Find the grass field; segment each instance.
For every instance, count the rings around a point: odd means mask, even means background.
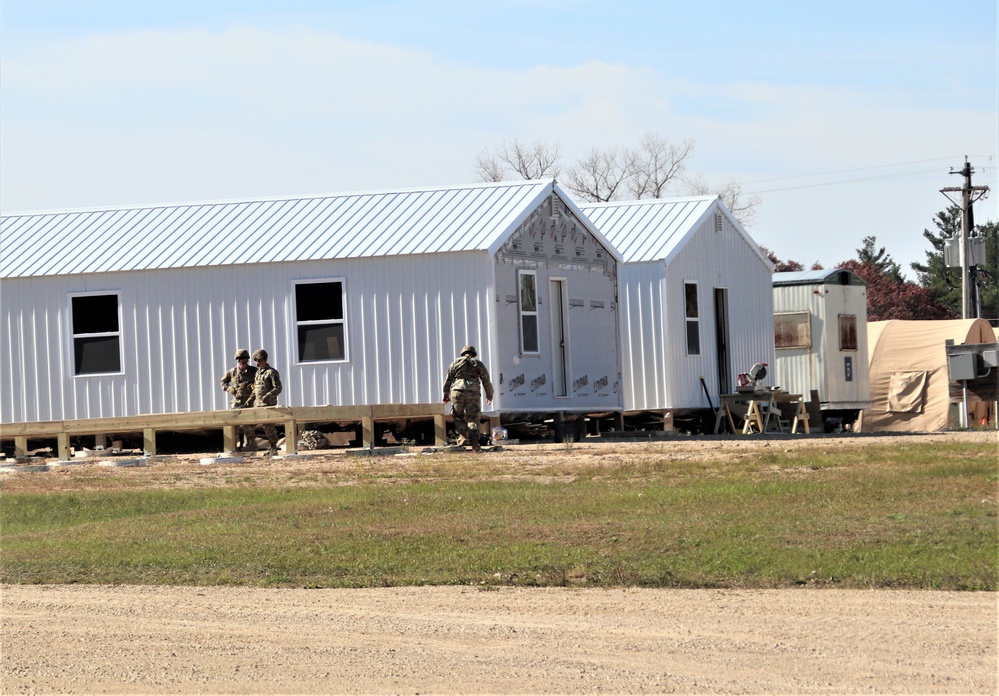
[[[419,460],[390,476],[369,476],[360,465],[356,477],[249,485],[235,474],[227,486],[52,486],[48,490],[0,488],[1,581],[5,583],[89,583],[319,587],[360,587],[432,584],[766,588],[811,585],[996,591],[999,543],[998,476],[995,442],[897,447],[871,443],[862,448],[791,455],[777,448],[740,459],[673,460],[654,451],[638,451],[606,461],[574,458],[568,446],[555,464],[542,461],[522,472],[496,471],[489,458],[468,454]]]

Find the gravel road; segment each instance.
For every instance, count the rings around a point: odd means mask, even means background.
[[[825,590],[717,591],[550,589],[441,587],[338,590],[92,586],[2,586],[2,693],[157,694],[506,693],[995,694],[997,690],[997,596],[993,593]]]

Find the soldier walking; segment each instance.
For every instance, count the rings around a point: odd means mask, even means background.
[[[220,380],[221,388],[231,394],[230,409],[241,409],[247,407],[247,402],[253,392],[256,368],[249,365],[250,355],[246,349],[238,349],[234,355],[237,365],[226,372]],[[247,433],[243,426],[237,426],[236,432],[237,438],[237,451],[243,450],[247,443]]]
[[[455,427],[457,434],[471,444],[473,451],[480,451],[479,432],[481,409],[481,401],[480,384],[485,391],[487,403],[491,404],[494,392],[487,368],[477,357],[475,346],[467,345],[461,349],[460,356],[452,362],[448,369],[443,388],[443,403],[451,402]]]
[[[258,349],[253,354],[252,358],[256,365],[256,372],[254,378],[254,388],[247,405],[256,407],[276,405],[278,395],[282,390],[279,372],[268,364],[268,353],[263,349]],[[267,455],[272,456],[277,454],[278,436],[276,427],[270,423],[263,426],[265,436],[269,443]]]

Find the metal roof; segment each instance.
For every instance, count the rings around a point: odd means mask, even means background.
[[[619,251],[626,262],[638,262],[668,259],[681,246],[684,239],[697,227],[714,204],[719,201],[718,196],[701,196],[688,198],[666,199],[651,199],[635,201],[584,204],[581,209]]]
[[[838,268],[834,269],[782,272],[773,274],[773,285],[778,286],[805,285],[827,284],[840,285],[853,285],[866,286],[865,281],[853,272],[846,269]]]
[[[297,198],[198,203],[111,209],[5,214],[0,221],[1,278],[228,265],[484,250],[493,254],[524,219],[554,190],[578,214],[578,210],[553,180],[465,185],[457,187],[356,193]],[[595,230],[591,230],[602,242],[607,241]]]

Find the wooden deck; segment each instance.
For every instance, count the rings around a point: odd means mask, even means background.
[[[0,424],[0,440],[15,440],[15,458],[27,457],[27,439],[56,438],[59,460],[70,459],[70,436],[91,435],[100,438],[113,433],[142,433],[144,455],[156,455],[156,431],[173,431],[222,429],[225,452],[236,451],[236,427],[268,424],[285,425],[285,454],[296,454],[299,429],[303,424],[319,422],[357,422],[361,423],[363,447],[374,447],[376,421],[415,418],[434,418],[436,444],[443,445],[446,441],[445,405],[441,403],[391,404],[365,406],[267,407],[232,410],[143,415],[126,417]]]

